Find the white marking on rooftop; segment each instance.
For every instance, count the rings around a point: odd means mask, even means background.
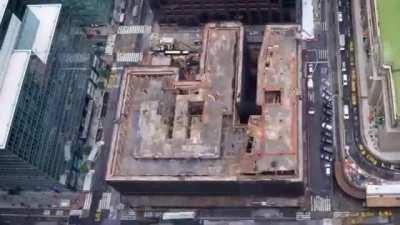
[[[31,51],[23,51],[17,50],[19,51],[14,51],[10,58],[9,64],[5,74],[3,86],[0,90],[0,101],[1,105],[0,116],[0,149],[5,148],[7,141],[15,110],[24,78],[27,67],[30,59]]]
[[[0,23],[1,23],[7,6],[9,0],[0,0]]]
[[[28,5],[26,10],[30,10],[37,18],[40,22],[32,48],[33,52],[40,58],[43,63],[46,63],[51,46],[54,34],[57,24],[62,5],[60,4],[45,4],[41,5]]]
[[[302,38],[305,39],[314,39],[314,13],[313,0],[303,0],[302,3]]]

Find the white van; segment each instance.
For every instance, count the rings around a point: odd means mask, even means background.
[[[343,106],[344,119],[347,119],[345,120],[349,119],[349,107],[347,104]]]
[[[307,88],[309,89],[313,89],[313,82],[312,78],[308,78],[307,81]]]

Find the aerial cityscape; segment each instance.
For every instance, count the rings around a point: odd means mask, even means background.
[[[400,225],[400,25],[400,0],[0,0],[0,225]]]

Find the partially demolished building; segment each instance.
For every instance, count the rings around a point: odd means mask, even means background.
[[[163,196],[193,196],[214,196],[224,202],[223,196],[230,196],[231,201],[236,196],[292,196],[297,197],[303,194],[303,154],[301,142],[301,110],[299,77],[300,51],[297,39],[298,25],[268,25],[265,30],[264,39],[259,56],[257,78],[257,90],[248,90],[243,81],[245,75],[243,62],[244,36],[244,28],[240,23],[230,22],[209,23],[204,27],[201,51],[197,54],[199,62],[198,71],[189,73],[169,60],[167,65],[150,65],[126,68],[122,81],[106,180],[124,195],[135,195],[134,205],[140,205],[141,200],[152,206],[151,195],[157,195],[158,202],[163,202]],[[238,110],[240,106],[242,93],[246,91],[256,91],[257,96],[256,103],[260,110],[257,115],[249,115],[247,124],[240,121]],[[184,65],[191,63],[186,59],[194,57],[189,55],[178,56],[179,60],[184,59]],[[216,206],[218,204],[209,199],[208,204]],[[250,203],[238,201],[237,205]],[[286,204],[297,205],[287,200]],[[192,204],[187,201],[180,199],[186,204]],[[178,204],[176,198],[173,203]]]

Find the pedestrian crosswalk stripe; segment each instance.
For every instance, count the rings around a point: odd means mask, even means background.
[[[112,55],[113,53],[114,48],[116,39],[116,35],[114,34],[110,35],[108,35],[106,43],[105,54],[108,55]]]
[[[309,212],[296,212],[296,220],[311,220],[311,213]]]
[[[311,196],[311,211],[314,212],[330,212],[331,210],[331,200],[330,198],[326,198],[319,196]]]
[[[111,192],[107,192],[102,194],[102,198],[100,199],[98,209],[101,210],[110,209],[111,203],[111,197],[112,193]]]
[[[321,60],[326,60],[328,57],[328,53],[326,49],[321,49],[317,51],[318,59]]]
[[[84,204],[83,209],[85,210],[89,210],[92,202],[92,193],[90,192],[91,193],[86,193]]]
[[[120,34],[140,34],[147,33],[151,32],[151,26],[139,25],[135,25],[131,26],[119,26],[118,29],[117,33]]]
[[[320,27],[322,31],[326,31],[327,29],[327,24],[325,20],[324,22],[322,22],[320,23]]]
[[[126,53],[118,52],[116,61],[119,62],[140,62],[142,60],[143,54],[144,53],[138,52],[134,52]]]

